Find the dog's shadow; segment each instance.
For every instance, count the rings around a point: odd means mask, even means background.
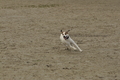
[[[75,50],[67,48],[65,49],[59,49],[58,53],[59,52],[61,54],[78,54],[83,53],[78,50]]]

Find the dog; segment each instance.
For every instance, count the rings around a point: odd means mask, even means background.
[[[68,33],[70,30],[69,30],[65,32],[64,33],[61,29],[60,39],[62,43],[66,44],[66,46],[70,46],[68,47],[75,49],[73,50],[77,50],[77,49],[81,52],[82,51],[79,47],[73,40],[73,38],[72,40]]]

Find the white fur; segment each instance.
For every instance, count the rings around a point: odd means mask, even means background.
[[[82,51],[78,46],[73,40],[74,39],[70,39],[72,38],[68,35],[70,34],[65,34],[65,32],[64,32],[60,35],[60,39],[62,43],[66,44],[66,46],[70,46],[71,49],[72,47],[75,51],[76,49],[76,48],[81,52]],[[68,39],[64,39],[63,35],[64,36],[69,36],[69,38]],[[75,46],[76,47],[74,47],[74,46]]]

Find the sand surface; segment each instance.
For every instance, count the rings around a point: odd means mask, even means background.
[[[0,80],[120,80],[120,0],[0,0]],[[75,51],[72,49],[66,50],[66,46],[61,43],[59,39],[61,29],[65,31],[71,30],[69,33],[71,37],[79,46],[84,52]]]

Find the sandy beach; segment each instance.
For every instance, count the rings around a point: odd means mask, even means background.
[[[120,0],[1,0],[0,3],[0,80],[120,80]],[[66,45],[62,44],[59,38],[61,33],[60,30],[66,31],[70,30],[69,34],[71,37],[78,45],[83,51],[82,52],[76,51],[72,49],[66,50]]]

